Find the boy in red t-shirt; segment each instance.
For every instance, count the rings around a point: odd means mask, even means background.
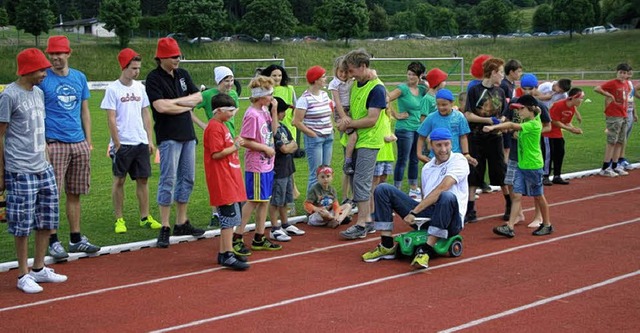
[[[218,94],[212,98],[211,102],[213,113],[213,117],[209,122],[204,132],[203,142],[204,146],[204,160],[206,180],[209,193],[210,205],[218,207],[221,228],[220,235],[220,244],[218,256],[218,263],[223,266],[238,270],[244,270],[249,268],[246,257],[234,254],[233,249],[233,228],[241,224],[241,203],[247,200],[246,190],[243,181],[240,163],[237,152],[244,143],[243,137],[238,136],[234,140],[224,122],[232,118],[237,110],[234,99],[226,94]]]
[[[606,121],[607,143],[604,158],[603,165],[599,175],[609,177],[615,177],[628,174],[617,162],[621,152],[622,147],[626,140],[627,116],[627,100],[630,93],[630,89],[627,82],[632,74],[632,70],[631,66],[625,63],[620,63],[616,69],[617,72],[616,79],[608,81],[601,85],[594,88],[595,92],[605,96],[605,111]]]
[[[551,131],[541,134],[548,139],[550,150],[551,160],[549,170],[553,169],[554,176],[552,182],[555,184],[568,185],[569,182],[561,178],[561,173],[563,161],[565,153],[565,142],[563,136],[563,129],[575,134],[583,134],[582,129],[572,126],[572,119],[577,112],[577,108],[581,105],[584,99],[584,92],[579,88],[572,88],[568,93],[568,98],[555,102],[549,111],[551,120]],[[543,176],[548,180],[549,174]]]

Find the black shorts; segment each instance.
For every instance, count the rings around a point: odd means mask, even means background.
[[[117,152],[114,152],[113,148],[111,148],[110,154],[112,161],[112,171],[114,176],[122,178],[126,177],[127,172],[133,181],[138,178],[149,178],[151,175],[151,168],[149,148],[148,144],[140,144],[138,145],[121,145]]]
[[[503,186],[506,172],[506,165],[504,160],[503,143],[502,135],[488,134],[490,135],[478,135],[471,133],[469,137],[469,147],[470,155],[476,159],[479,164],[475,167],[470,166],[470,174],[468,178],[469,186],[478,187],[482,185],[487,167],[488,165],[490,185]]]

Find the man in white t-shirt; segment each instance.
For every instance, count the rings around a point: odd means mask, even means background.
[[[141,66],[141,57],[133,49],[125,48],[119,53],[118,58],[122,71],[119,79],[113,82],[107,87],[101,108],[107,111],[108,117],[108,124],[111,137],[109,155],[112,159],[112,169],[114,177],[112,189],[112,196],[116,220],[114,228],[117,234],[125,233],[127,229],[123,214],[124,188],[127,173],[136,183],[136,191],[140,213],[140,226],[155,229],[160,229],[162,225],[154,219],[149,213],[148,185],[147,181],[151,174],[150,157],[155,148],[151,136],[151,117],[149,109],[149,101],[144,86],[139,82],[135,80],[139,75]]]
[[[411,265],[417,267],[427,268],[430,256],[435,254],[433,247],[439,239],[446,239],[459,234],[463,227],[463,223],[467,208],[469,164],[464,155],[459,153],[452,153],[452,135],[448,128],[435,128],[430,135],[430,144],[436,156],[422,168],[422,193],[426,195],[417,203],[404,193],[390,184],[379,184],[374,193],[375,213],[374,211],[375,229],[381,231],[381,243],[373,250],[362,255],[364,262],[373,262],[383,259],[394,259],[397,247],[392,237],[393,223],[393,211],[403,218],[405,223],[414,226],[416,217],[429,218],[427,230],[428,234],[427,243],[418,249]]]
[[[538,86],[538,95],[533,95],[549,109],[551,108],[552,104],[559,100],[568,98],[568,92],[571,88],[572,82],[570,79],[559,79],[561,80],[550,82],[544,82]]]

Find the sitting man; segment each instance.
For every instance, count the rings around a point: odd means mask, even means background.
[[[420,202],[415,202],[406,194],[389,184],[379,184],[374,193],[375,214],[375,229],[381,231],[381,243],[373,250],[362,255],[364,262],[375,262],[381,259],[394,259],[397,247],[392,237],[393,221],[393,210],[402,217],[406,223],[414,227],[416,217],[429,218],[427,243],[418,249],[411,265],[420,268],[427,268],[430,256],[435,254],[433,247],[439,238],[446,239],[456,235],[463,229],[463,219],[466,212],[468,196],[468,184],[467,179],[470,172],[468,162],[464,155],[459,153],[452,153],[452,134],[447,128],[435,128],[430,135],[430,141],[435,157],[422,168],[422,192],[424,196]]]

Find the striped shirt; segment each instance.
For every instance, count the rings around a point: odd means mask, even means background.
[[[333,130],[331,117],[333,110],[333,103],[326,92],[321,90],[319,95],[313,95],[307,89],[297,101],[296,108],[306,110],[306,112],[302,123],[317,134],[323,136],[331,135]]]

